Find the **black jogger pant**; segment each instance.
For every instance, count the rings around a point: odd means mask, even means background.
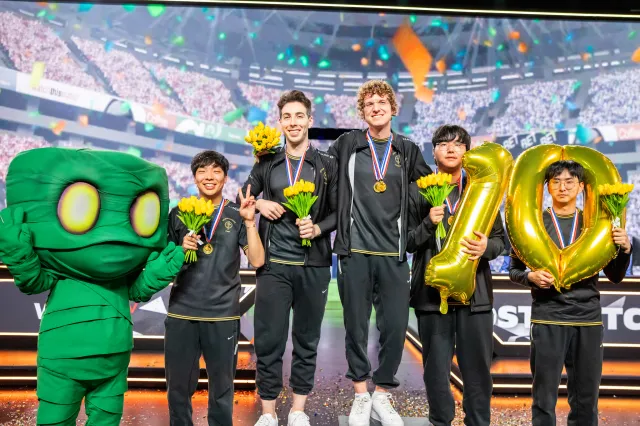
[[[570,410],[567,419],[567,426],[598,426],[598,396],[602,372],[603,354],[603,329],[602,325],[590,326],[573,326],[533,323],[531,330],[531,345],[530,364],[533,377],[533,385],[532,422],[533,426],[556,426],[555,410],[563,366],[566,366],[568,399]]]
[[[313,388],[315,375],[317,351],[328,293],[328,286],[330,279],[330,267],[310,267],[280,264],[271,262],[268,268],[258,269],[256,292],[254,321],[255,337],[255,350],[257,358],[257,370],[256,381],[258,392],[262,400],[275,400],[281,392],[283,386],[282,369],[283,359],[289,332],[289,320],[291,308],[293,310],[292,340],[293,346],[290,385],[294,393],[300,395],[308,395]]]
[[[465,413],[464,424],[470,426],[490,426],[490,404],[493,385],[490,370],[493,352],[493,317],[491,311],[476,313],[472,313],[468,306],[450,306],[447,314],[443,315],[438,312],[416,312],[422,349],[424,378],[429,406],[429,421],[435,426],[450,426],[456,413],[454,399],[450,389],[450,375],[454,346],[463,382],[463,409]]]
[[[204,357],[208,379],[208,425],[233,426],[232,418],[234,387],[237,359],[237,347],[239,335],[239,320],[221,321],[193,321],[168,317],[165,321],[165,365],[171,426],[193,425],[191,398],[197,387],[200,371],[199,362],[201,353]]]
[[[410,286],[409,279],[409,268],[407,262],[399,262],[396,256],[379,256],[355,253],[350,256],[340,256],[339,265],[338,286],[344,314],[346,356],[349,367],[346,377],[355,382],[360,382],[372,377],[374,384],[386,389],[396,388],[400,383],[395,376],[401,362],[408,323]],[[370,376],[371,366],[367,351],[369,326],[372,304],[376,311],[376,325],[380,334],[379,368]]]

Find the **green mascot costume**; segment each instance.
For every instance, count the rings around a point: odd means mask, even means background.
[[[169,284],[181,268],[185,257],[181,248],[167,242],[168,180],[164,169],[132,155],[117,152],[51,148],[44,148],[24,152],[16,156],[10,164],[7,177],[7,208],[0,212],[0,258],[8,267],[21,291],[29,295],[50,291],[41,322],[38,340],[37,377],[38,425],[74,425],[84,398],[89,425],[118,425],[123,412],[124,394],[127,389],[127,374],[133,342],[133,332],[129,301],[144,302]]]

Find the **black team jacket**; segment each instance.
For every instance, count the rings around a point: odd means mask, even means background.
[[[318,197],[311,211],[312,222],[320,227],[321,235],[311,240],[311,247],[305,247],[305,259],[304,266],[322,267],[331,266],[332,259],[330,235],[336,228],[337,220],[337,198],[338,194],[337,171],[337,161],[333,156],[309,146],[305,161],[313,164],[314,172],[315,193]],[[242,189],[243,194],[245,194],[247,185],[251,183],[251,194],[256,196],[261,193],[264,200],[271,200],[273,196],[269,183],[272,169],[277,165],[285,161],[285,152],[283,148],[278,148],[275,153],[262,156],[254,166]],[[265,267],[269,269],[269,243],[271,222],[265,218],[260,217],[258,231],[262,242],[265,248]],[[238,196],[236,203],[240,203]]]
[[[339,166],[338,171],[338,200],[339,212],[337,220],[337,229],[333,250],[337,255],[351,256],[351,212],[353,200],[353,177],[356,152],[369,147],[366,135],[367,130],[353,130],[342,135],[328,148],[328,153],[337,158]],[[431,168],[426,163],[419,147],[411,140],[405,136],[393,132],[392,146],[402,157],[402,191],[400,195],[401,211],[400,209],[401,223],[399,247],[399,261],[406,261],[406,255],[408,224],[408,205],[409,201],[408,192],[410,183],[415,181],[420,177],[432,173]]]

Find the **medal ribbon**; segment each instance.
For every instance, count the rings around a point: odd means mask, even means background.
[[[563,237],[562,233],[560,228],[558,219],[553,209],[554,208],[550,208],[551,217],[555,229],[562,249],[566,247]],[[569,245],[575,241],[577,235],[578,215],[579,211],[576,209],[573,222],[571,231],[571,235]]]
[[[452,217],[455,213],[457,209],[461,199],[461,196],[463,184],[465,177],[465,171],[466,170],[462,169],[460,179],[458,184],[458,188],[459,196],[453,207],[448,197],[445,200],[447,207],[448,211]],[[436,173],[438,173],[437,167],[436,169]]]
[[[383,155],[382,162],[380,162],[377,156],[373,141],[368,130],[366,134],[371,153],[373,170],[375,175],[376,181],[381,181],[386,174],[388,167],[391,154],[391,142],[393,138],[393,134],[390,135]]]
[[[205,237],[208,244],[211,240],[220,222],[224,208],[225,208],[226,200],[223,198],[219,206],[211,227],[211,230],[209,231],[206,230],[206,226],[204,227],[205,233]]]
[[[289,186],[293,186],[298,180],[300,176],[308,148],[307,148],[300,158],[299,163],[295,171],[295,176],[293,173],[293,168],[290,161],[285,148],[285,155],[287,174],[288,179],[289,183]]]

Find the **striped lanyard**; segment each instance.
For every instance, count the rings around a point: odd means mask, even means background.
[[[559,221],[553,209],[554,208],[550,208],[551,218],[559,240],[561,248],[562,249],[566,247],[562,233],[559,225]],[[571,232],[570,241],[568,245],[572,244],[575,240],[577,236],[578,220],[578,214],[580,210],[576,209],[572,226]]]
[[[297,182],[299,178],[301,173],[308,148],[305,151],[300,158],[299,162],[294,173],[293,167],[286,152],[286,146],[285,148],[285,155],[287,174],[289,186],[293,186]]]
[[[204,229],[205,231],[205,237],[208,244],[211,240],[217,228],[222,216],[222,212],[224,211],[226,201],[223,197],[215,217],[212,223],[211,229],[208,232],[205,225]]]

